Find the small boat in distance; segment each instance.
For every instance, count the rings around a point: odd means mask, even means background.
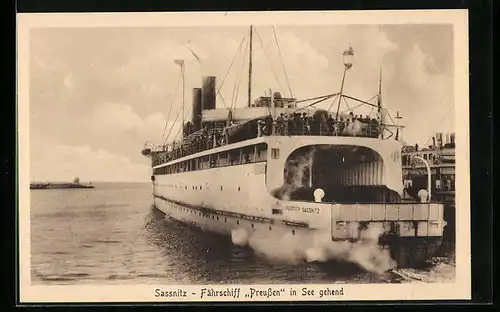
[[[50,183],[52,182],[44,183],[30,183],[30,189],[68,189],[83,188],[87,189],[90,188],[94,188],[94,187],[90,181],[88,185],[82,184],[80,182],[79,176],[74,178],[73,183]]]

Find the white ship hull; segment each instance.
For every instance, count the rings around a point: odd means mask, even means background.
[[[380,156],[362,164],[344,168],[338,163],[338,182],[347,187],[389,185],[393,187],[403,183],[400,178],[399,161],[399,147],[391,143],[370,146],[370,141],[359,138],[342,138],[322,137],[297,140],[291,137],[257,139],[213,149],[181,158],[166,164],[171,166],[181,163],[187,164],[210,154],[214,155],[232,149],[259,144],[265,142],[269,151],[274,147],[280,147],[281,157],[273,157],[270,152],[261,157],[254,157],[250,163],[209,167],[203,167],[154,175],[154,186],[155,206],[167,215],[179,221],[194,225],[208,231],[234,236],[236,231],[248,236],[255,232],[261,235],[293,235],[299,240],[311,240],[311,249],[318,243],[329,241],[344,240],[354,241],[362,239],[363,233],[367,226],[380,229],[380,233],[391,233],[392,244],[403,253],[405,259],[397,262],[404,266],[406,262],[425,261],[437,248],[441,242],[443,229],[443,205],[432,203],[413,203],[409,204],[385,202],[359,203],[335,203],[282,199],[272,195],[272,191],[283,184],[283,169],[287,158],[300,147],[313,145],[368,146]],[[161,170],[162,166],[156,166],[155,170]]]

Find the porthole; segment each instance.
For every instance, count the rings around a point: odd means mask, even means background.
[[[219,217],[217,215],[216,219],[219,220]]]
[[[223,190],[223,186],[220,187],[221,191]]]
[[[239,220],[238,219],[236,223],[237,223],[238,226],[239,224]]]
[[[292,230],[292,235],[295,235],[295,230]]]
[[[269,228],[270,232],[272,229],[270,225]]]
[[[240,191],[240,187],[238,185],[238,191]]]

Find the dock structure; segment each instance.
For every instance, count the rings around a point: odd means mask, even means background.
[[[44,183],[30,183],[30,189],[83,189],[93,189],[94,187],[90,181],[89,184],[81,184],[79,178],[77,177],[76,176],[72,183],[54,183],[50,182]]]

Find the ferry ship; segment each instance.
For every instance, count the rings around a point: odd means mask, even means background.
[[[432,136],[432,144],[425,147],[406,145],[402,147],[402,162],[404,190],[404,197],[418,198],[418,190],[424,188],[428,189],[430,180],[431,199],[444,203],[444,218],[446,225],[444,230],[443,239],[447,242],[453,242],[455,238],[455,133],[448,133],[444,134],[440,132]]]
[[[417,200],[403,200],[401,152],[402,143],[393,136],[402,126],[386,123],[390,113],[382,105],[381,80],[374,104],[343,93],[346,72],[353,66],[354,49],[350,47],[343,54],[344,67],[340,92],[302,100],[284,96],[279,92],[271,92],[252,100],[252,36],[256,29],[251,25],[246,37],[249,43],[248,68],[248,100],[245,107],[217,107],[216,100],[219,95],[215,76],[203,76],[201,88],[193,88],[191,121],[183,123],[181,140],[156,146],[148,142],[142,151],[143,155],[151,158],[154,205],[168,216],[183,222],[195,225],[205,230],[230,235],[238,231],[250,234],[257,232],[264,235],[293,235],[310,242],[313,248],[318,240],[355,242],[365,239],[363,234],[368,229],[378,229],[377,243],[388,249],[399,267],[419,266],[432,256],[441,244],[444,226],[443,215],[443,204],[429,199],[427,190],[421,189]],[[341,104],[348,101],[373,108],[374,116],[357,116],[351,111],[340,111]],[[314,107],[327,99],[336,104],[332,111]],[[185,64],[183,60],[176,60],[183,75]]]

